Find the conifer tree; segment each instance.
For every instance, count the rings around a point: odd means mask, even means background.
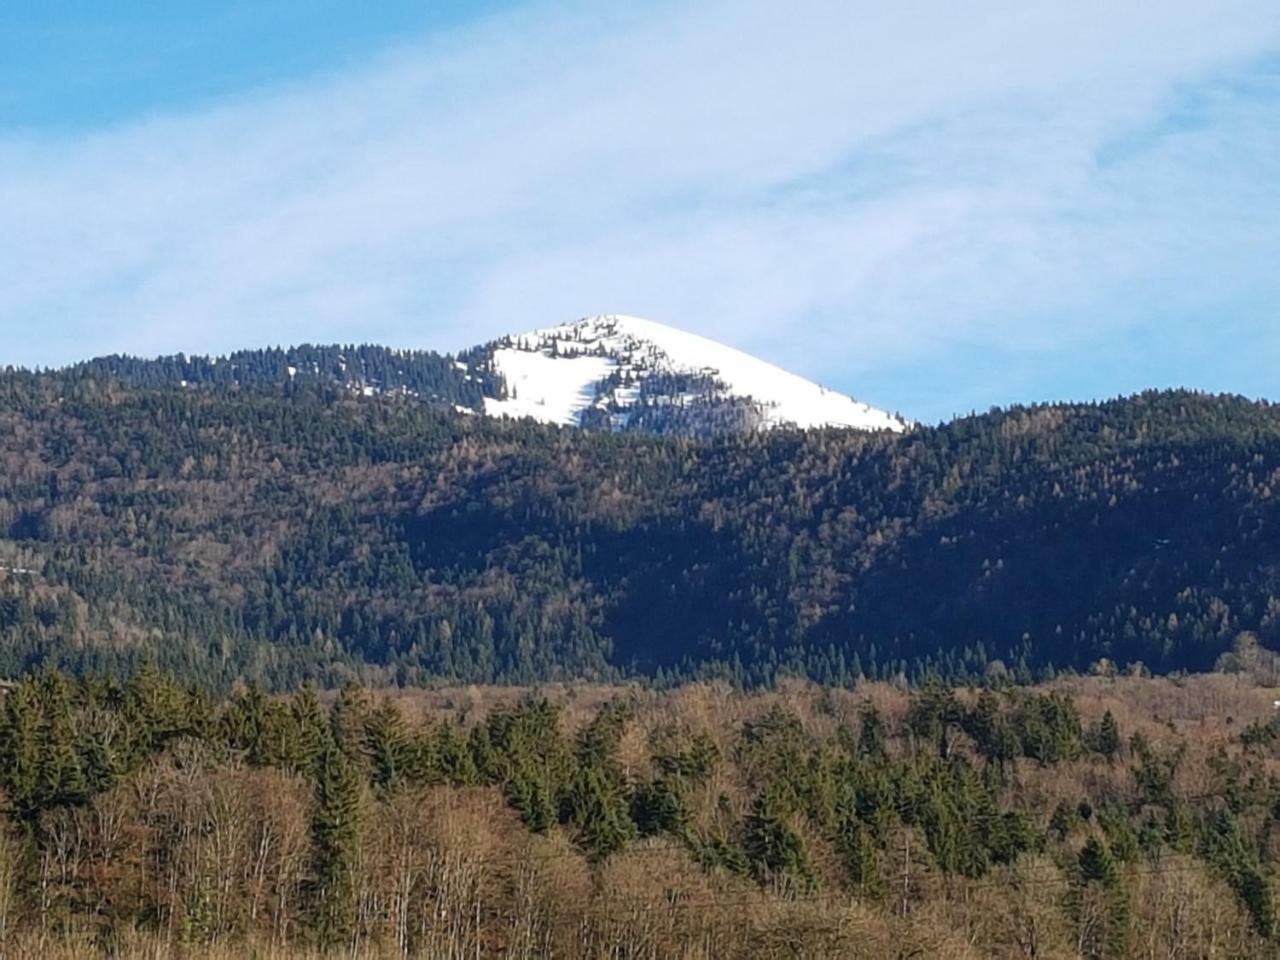
[[[1060,843],[1065,841],[1072,831],[1074,820],[1072,812],[1065,801],[1059,801],[1055,807],[1049,822],[1048,829],[1051,836],[1057,839]]]
[[[365,743],[371,769],[371,778],[374,788],[380,796],[386,796],[418,776],[414,768],[415,753],[410,732],[402,714],[394,702],[384,698],[369,715],[365,727]]]
[[[0,732],[0,777],[9,800],[21,816],[27,818],[38,812],[40,804],[41,739],[42,711],[36,684],[28,678],[6,695],[3,701],[3,728]]]
[[[861,755],[869,759],[875,760],[882,759],[885,754],[883,721],[877,709],[870,704],[862,708],[860,716],[860,734],[858,744],[858,748]]]
[[[346,753],[331,743],[322,751],[316,768],[314,802],[311,821],[312,858],[311,894],[312,926],[318,942],[326,948],[348,940],[353,932],[356,914],[355,868],[361,816],[361,786],[356,766]]]
[[[481,782],[481,770],[486,769],[491,765],[488,760],[489,743],[481,727],[475,727],[469,737],[463,737],[455,724],[446,720],[437,727],[428,755],[438,767],[439,776],[443,782],[457,786],[469,786]]]
[[[42,681],[40,691],[43,709],[37,790],[42,807],[75,803],[83,799],[87,787],[76,741],[69,686],[65,677],[55,672],[48,672]]]
[[[314,685],[306,682],[291,699],[288,712],[292,730],[291,747],[285,759],[286,764],[299,773],[312,774],[324,749],[333,739],[327,716],[320,702]]]
[[[331,731],[334,741],[359,768],[364,768],[368,760],[366,738],[368,721],[371,710],[368,693],[355,683],[348,683],[342,688],[330,714]]]
[[[637,830],[629,812],[627,799],[619,784],[598,766],[584,766],[579,771],[562,805],[564,820],[573,832],[577,843],[595,860],[602,860],[624,848],[636,836]]]
[[[840,834],[839,845],[852,888],[861,898],[876,901],[883,896],[885,889],[880,850],[869,827],[856,821],[847,824]]]
[[[663,774],[656,777],[649,783],[640,785],[633,791],[630,801],[630,815],[639,835],[647,837],[665,832],[687,842],[694,840],[690,831],[691,814],[684,780],[677,774]]]
[[[754,874],[761,883],[773,885],[792,893],[807,892],[815,886],[815,875],[802,839],[787,822],[786,804],[767,789],[757,797],[745,824],[745,848]]]
[[[1219,869],[1247,909],[1258,933],[1267,938],[1275,936],[1277,927],[1271,885],[1260,867],[1255,847],[1248,839],[1237,817],[1228,809],[1223,809],[1207,821],[1204,827],[1201,846],[1204,856]]]
[[[1114,760],[1118,753],[1121,745],[1121,737],[1118,725],[1111,711],[1107,710],[1097,725],[1090,731],[1089,744],[1091,749],[1110,760]]]
[[[579,844],[596,859],[603,859],[620,850],[635,837],[637,830],[630,813],[622,768],[616,755],[620,739],[631,714],[625,706],[615,704],[605,708],[579,733],[575,760],[578,768],[562,804],[561,818],[574,832]]]
[[[1083,955],[1096,960],[1125,957],[1128,941],[1129,905],[1119,868],[1107,847],[1095,837],[1090,837],[1078,855],[1076,876],[1069,901],[1078,927],[1077,943]]]

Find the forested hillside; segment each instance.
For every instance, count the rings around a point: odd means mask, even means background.
[[[1106,403],[1011,409],[891,436],[842,431],[778,432],[708,441],[593,433],[462,415],[395,394],[365,397],[318,383],[149,387],[81,372],[74,375],[11,373],[0,379],[0,671],[9,675],[43,662],[80,670],[119,671],[148,660],[222,689],[241,679],[286,689],[309,677],[329,686],[356,674],[372,682],[722,676],[751,683],[799,672],[824,681],[934,674],[958,678],[1005,670],[1022,679],[1108,660],[1163,671],[1208,669],[1241,632],[1252,631],[1268,646],[1280,636],[1280,410],[1235,398],[1165,392]]]
[[[331,391],[367,394],[395,393],[438,405],[482,409],[485,396],[501,396],[506,388],[486,364],[473,363],[474,370],[449,356],[427,351],[396,350],[372,345],[303,345],[295,347],[237,351],[225,357],[178,355],[149,359],[118,355],[95,358],[43,376],[69,386],[89,380],[110,380],[125,386],[144,389],[167,388],[201,389],[213,387],[279,390],[299,386]]]
[[[11,958],[302,957],[688,960],[814,958],[1072,958],[1275,957],[1277,948],[1276,889],[1280,787],[1274,774],[1280,731],[1267,695],[1238,678],[1075,680],[1045,688],[926,689],[910,695],[885,683],[850,691],[788,683],[746,696],[718,683],[669,691],[575,687],[538,695],[471,688],[380,698],[354,686],[324,700],[310,687],[278,700],[252,688],[221,701],[148,670],[126,680],[73,681],[52,672],[29,677],[0,698],[0,953]]]

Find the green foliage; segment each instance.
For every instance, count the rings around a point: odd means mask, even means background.
[[[760,882],[790,892],[802,893],[811,890],[816,882],[809,857],[801,838],[787,821],[788,801],[767,790],[758,796],[746,821],[744,847],[753,873]]]
[[[1080,930],[1078,940],[1084,956],[1091,958],[1120,958],[1127,955],[1130,905],[1120,869],[1107,846],[1094,837],[1089,837],[1078,855],[1076,877],[1069,899]]]
[[[334,744],[329,744],[320,755],[316,765],[314,806],[311,823],[313,859],[312,874],[312,922],[317,941],[325,948],[340,944],[351,936],[356,919],[355,859],[358,854],[359,826],[361,811],[360,781],[356,766],[348,755]]]
[[[651,782],[638,785],[632,795],[630,814],[640,836],[651,836],[662,833],[668,833],[687,842],[693,842],[690,830],[689,789],[682,778],[669,776],[659,776]]]
[[[560,821],[568,826],[579,845],[595,860],[601,860],[621,850],[636,837],[638,832],[631,813],[631,805],[622,768],[616,756],[620,740],[631,715],[629,708],[616,704],[602,710],[578,735],[576,749],[576,772],[560,802]]]
[[[321,704],[315,687],[308,682],[291,699],[288,706],[289,721],[288,732],[282,752],[282,766],[299,773],[311,773],[322,754],[331,741],[331,732],[326,714]]]
[[[954,693],[934,680],[926,684],[913,699],[908,716],[908,726],[917,737],[936,744],[940,755],[946,755],[950,739],[949,734],[952,729],[960,726],[965,718],[965,712],[956,700]]]
[[[1246,836],[1238,819],[1228,810],[1223,810],[1208,818],[1202,829],[1201,848],[1203,856],[1220,871],[1245,906],[1258,933],[1267,938],[1273,938],[1277,932],[1272,883],[1258,864],[1257,846]]]
[[[1088,748],[1110,760],[1114,760],[1118,754],[1121,746],[1121,735],[1117,722],[1109,709],[1096,726],[1090,729],[1086,738]]]
[[[462,380],[447,358],[397,355],[371,348],[305,348],[242,355],[232,365],[178,357],[151,365],[116,357],[57,374],[0,373],[0,454],[17,467],[0,474],[0,565],[29,572],[0,576],[0,674],[50,662],[84,674],[132,675],[149,657],[170,673],[220,689],[294,690],[306,678],[331,688],[354,676],[383,686],[439,678],[482,682],[662,676],[664,682],[714,676],[755,685],[798,673],[842,685],[856,678],[1028,679],[1105,660],[1163,671],[1209,669],[1241,634],[1279,644],[1280,501],[1269,493],[1280,464],[1280,417],[1270,405],[1184,393],[1147,394],[1112,403],[1007,409],[888,437],[844,431],[768,432],[706,442],[572,431],[454,414],[450,403],[473,407],[495,386]],[[1050,764],[1078,745],[1049,713],[1028,728],[1023,748]],[[1006,730],[990,729],[984,748],[995,759],[1013,756]],[[361,398],[351,388],[375,382],[392,392]]]
[[[1027,791],[1020,774],[1047,762],[1067,763],[1079,741],[1074,707],[1063,695],[1016,691],[976,696],[935,687],[919,692],[900,721],[887,722],[869,709],[849,715],[839,730],[800,720],[803,714],[776,706],[718,734],[733,746],[722,755],[710,733],[672,725],[651,731],[647,761],[634,764],[633,713],[624,703],[607,706],[572,734],[563,730],[560,709],[538,696],[495,708],[466,730],[457,722],[412,723],[391,699],[372,700],[364,690],[349,685],[327,710],[312,688],[281,699],[252,688],[217,702],[146,668],[124,683],[74,679],[52,670],[29,676],[0,696],[0,788],[36,865],[82,807],[166,753],[183,775],[247,765],[278,768],[306,778],[313,791],[306,879],[307,920],[317,943],[330,948],[347,943],[357,924],[355,880],[368,804],[399,802],[396,795],[418,786],[489,784],[533,832],[562,832],[595,865],[629,849],[641,837],[670,836],[709,870],[734,872],[787,897],[801,897],[833,883],[862,899],[907,909],[934,886],[920,879],[930,874],[945,888],[961,880],[993,880],[1030,852],[1044,850],[1069,872],[1070,887],[1063,902],[1085,957],[1125,956],[1133,877],[1165,868],[1169,850],[1193,856],[1221,877],[1246,911],[1258,936],[1274,941],[1277,934],[1272,898],[1275,866],[1268,856],[1278,795],[1256,754],[1239,751],[1198,755],[1213,796],[1183,797],[1173,774],[1186,753],[1134,736],[1102,791],[1047,808],[1040,786]],[[175,935],[194,942],[213,938],[218,893],[210,878],[194,875],[174,915]],[[994,729],[1019,748],[985,752]],[[1096,751],[1073,762],[1101,772],[1106,752]],[[1117,796],[1114,783],[1133,784]]]
[[[110,788],[151,755],[181,735],[206,733],[212,709],[205,697],[181,688],[148,668],[141,671],[123,689],[89,680],[74,684],[64,675],[52,670],[28,677],[4,695],[0,718],[0,786],[15,811],[24,819],[33,823],[44,810],[81,803],[96,793]]]
[[[653,745],[653,764],[658,773],[650,782],[637,784],[632,796],[631,815],[641,836],[649,836],[660,833],[668,833],[695,847],[699,844],[691,829],[691,795],[708,780],[719,760],[719,749],[705,733],[691,733],[667,727],[656,737]]]
[[[1079,880],[1083,884],[1097,883],[1105,885],[1113,885],[1118,882],[1118,869],[1108,849],[1096,837],[1090,837],[1081,850],[1078,859]]]
[[[887,890],[887,885],[883,870],[881,849],[871,829],[855,819],[849,819],[845,824],[840,834],[838,844],[849,879],[850,886],[862,899],[874,901],[881,899]]]
[[[1001,770],[1014,759],[1023,753],[1022,739],[1011,720],[1001,708],[998,698],[989,690],[983,690],[974,709],[963,712],[961,724],[974,740],[979,750],[986,756],[997,763]]]
[[[479,774],[490,782],[502,785],[512,806],[531,830],[542,833],[560,821],[560,797],[567,791],[572,778],[573,756],[561,734],[558,710],[545,700],[529,699],[512,708],[498,707],[491,712],[481,732],[477,734]]]
[[[1103,805],[1097,816],[1097,821],[1106,838],[1110,854],[1117,861],[1123,864],[1132,864],[1138,860],[1140,849],[1139,837],[1127,813],[1113,805]]]
[[[1073,703],[1063,695],[1052,693],[1045,695],[1018,696],[1015,722],[1019,727],[1023,754],[1046,765],[1053,765],[1075,757],[1080,748],[1082,734],[1079,716]]]
[[[384,699],[371,712],[365,723],[365,747],[372,770],[371,779],[375,790],[383,797],[411,782],[420,782],[423,778],[417,764],[419,757],[408,726],[398,707],[389,699]]]
[[[860,732],[857,743],[859,753],[864,757],[874,760],[883,758],[885,753],[884,732],[882,720],[878,711],[873,705],[865,705],[860,711]]]
[[[607,771],[597,766],[583,766],[576,775],[561,803],[561,817],[571,830],[578,844],[595,860],[601,860],[624,849],[637,835],[638,831],[630,813],[628,798],[621,782],[611,777]]]
[[[1139,789],[1147,802],[1167,806],[1171,803],[1174,778],[1178,765],[1183,757],[1180,748],[1163,754],[1152,748],[1145,738],[1136,737],[1131,740],[1133,751],[1139,762],[1135,775]]]
[[[475,728],[475,735],[469,743],[454,724],[445,722],[436,729],[435,736],[424,741],[424,768],[436,774],[432,779],[459,786],[469,786],[480,782],[480,769],[490,769],[494,766],[488,741],[481,727]]]
[[[1049,835],[1060,843],[1065,842],[1070,835],[1075,825],[1075,816],[1064,801],[1060,801],[1055,807],[1049,822],[1048,829]]]

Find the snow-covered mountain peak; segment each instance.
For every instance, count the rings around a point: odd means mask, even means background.
[[[649,320],[623,315],[600,315],[558,326],[505,337],[473,352],[471,362],[482,362],[506,383],[505,396],[486,400],[485,412],[567,425],[699,434],[790,426],[802,427],[839,426],[861,429],[901,431],[906,425],[901,418],[859,402],[723,344]]]

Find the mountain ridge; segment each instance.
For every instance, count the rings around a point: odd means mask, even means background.
[[[1107,660],[1163,672],[1210,669],[1241,633],[1280,647],[1280,408],[1239,398],[1179,392],[1145,394],[1112,402],[1011,408],[899,433],[834,430],[752,432],[705,443],[640,434],[563,429],[525,420],[469,416],[395,392],[367,395],[294,383],[281,390],[140,388],[75,377],[8,372],[0,381],[0,565],[23,573],[0,572],[0,675],[53,663],[90,673],[118,674],[150,659],[183,676],[223,685],[252,682],[285,689],[307,678],[335,686],[356,675],[378,682],[725,677],[752,685],[796,673],[843,684],[859,677],[969,678],[1004,669],[1026,679]]]
[[[74,381],[87,378],[119,381],[134,387],[297,389],[337,390],[363,395],[397,394],[461,411],[597,430],[679,435],[704,438],[782,427],[829,427],[900,432],[909,426],[905,419],[862,403],[724,344],[651,321],[620,315],[600,315],[521,334],[512,334],[450,354],[373,345],[301,345],[236,351],[220,357],[179,354],[149,359],[120,355],[99,357],[46,373]]]

